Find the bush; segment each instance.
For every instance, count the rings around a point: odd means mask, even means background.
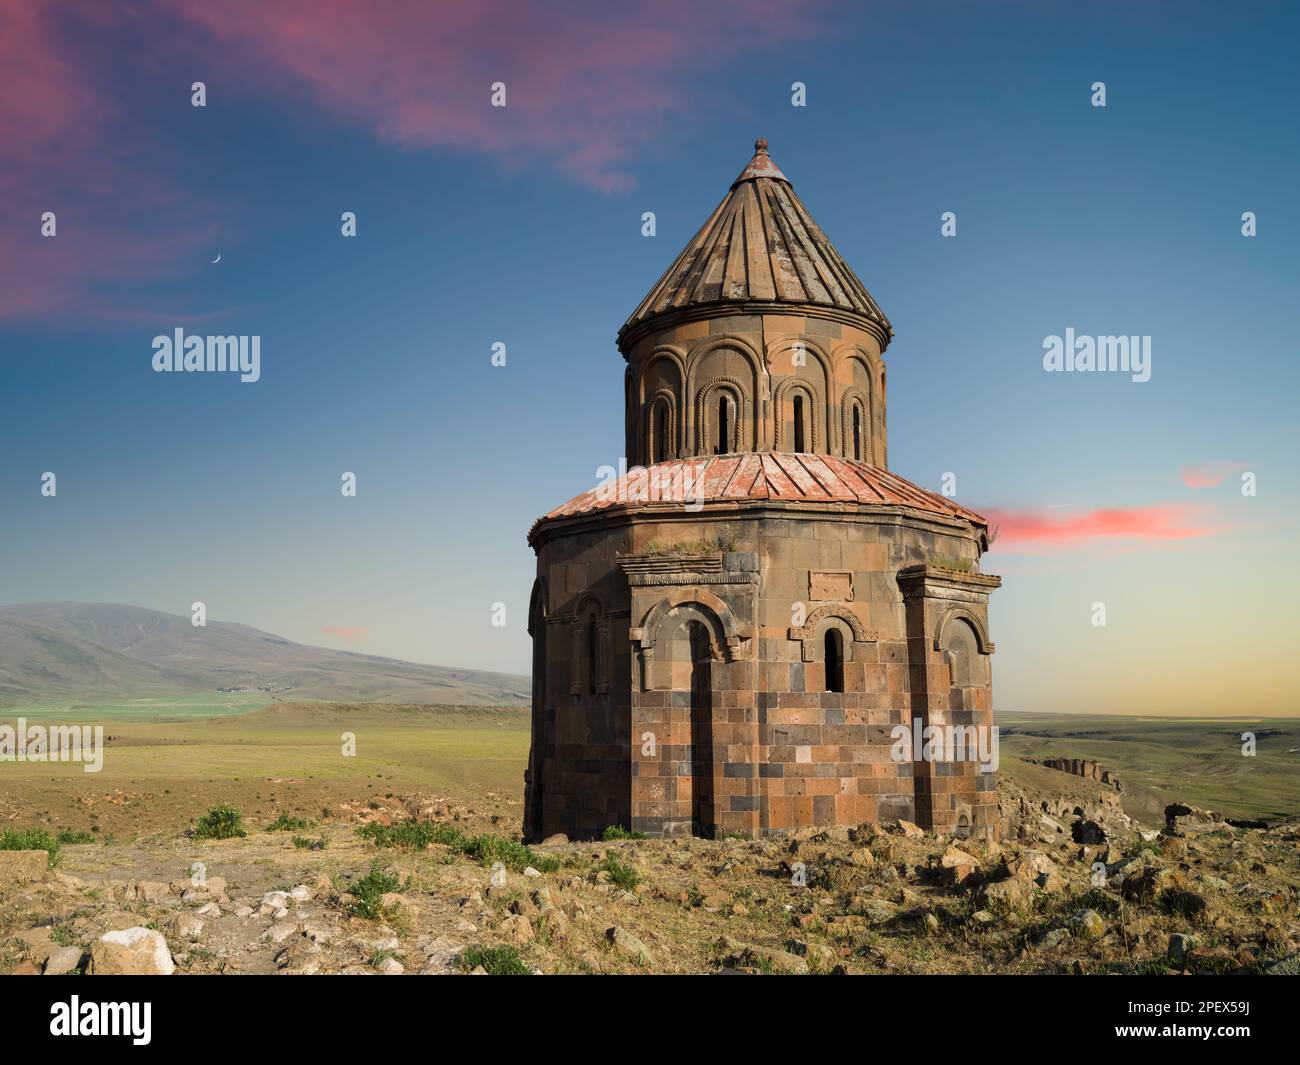
[[[603,871],[607,873],[611,882],[626,891],[632,891],[639,882],[639,876],[633,867],[623,862],[616,855],[610,854],[597,866],[597,871]]]
[[[225,839],[246,836],[241,811],[227,804],[219,804],[214,806],[196,822],[193,833],[196,838],[205,839]]]
[[[432,843],[458,847],[464,838],[459,830],[450,825],[432,822],[408,821],[390,826],[373,823],[365,825],[357,830],[357,835],[382,847],[395,847],[405,849],[423,849]]]
[[[472,946],[462,951],[459,961],[461,968],[468,972],[481,965],[491,975],[529,975],[529,970],[520,958],[515,947],[505,946],[489,948],[478,946]]]
[[[294,847],[299,849],[320,850],[326,849],[328,845],[328,841],[323,834],[316,840],[300,836],[293,836],[291,840]]]
[[[292,816],[282,812],[265,830],[269,832],[280,831],[302,831],[314,827],[315,822],[306,818]]]
[[[491,865],[498,861],[512,871],[519,872],[529,865],[541,872],[556,872],[561,864],[558,858],[539,856],[520,842],[493,835],[481,835],[464,839],[459,848],[463,853],[485,865]]]
[[[619,825],[610,825],[602,832],[602,839],[605,841],[628,840],[643,840],[648,838],[644,833],[630,831]]]
[[[386,913],[381,900],[383,895],[399,890],[401,882],[396,875],[384,873],[376,860],[366,875],[360,879],[349,889],[356,900],[351,907],[351,911],[354,915],[369,919],[381,917]]]
[[[408,821],[391,826],[368,824],[357,830],[357,835],[382,847],[394,847],[406,849],[422,849],[432,843],[444,845],[485,865],[490,865],[499,861],[509,869],[517,872],[530,865],[542,872],[553,872],[559,869],[561,864],[558,858],[540,856],[520,842],[493,835],[466,836],[452,825],[433,822]]]

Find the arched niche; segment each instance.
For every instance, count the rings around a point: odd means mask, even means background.
[[[698,653],[698,636],[692,637],[692,624],[698,625],[707,636],[710,657],[715,661],[735,661],[743,657],[744,645],[749,636],[748,628],[739,623],[730,607],[716,595],[699,589],[690,592],[676,592],[664,597],[648,610],[640,626],[630,629],[630,638],[640,658],[643,690],[670,690],[681,685]]]
[[[814,426],[815,442],[810,438],[804,451],[831,454],[835,446],[836,429],[834,415],[834,375],[831,355],[817,341],[805,336],[790,336],[773,340],[767,347],[766,364],[773,382],[772,440],[776,450],[792,451],[793,440],[789,429],[793,415],[792,405],[793,391],[802,385],[810,399],[806,408],[806,417]]]
[[[752,451],[762,446],[758,427],[759,419],[758,398],[760,394],[761,362],[753,347],[741,337],[725,335],[708,339],[692,350],[687,360],[686,375],[686,392],[691,398],[690,416],[693,424],[687,428],[687,438],[694,442],[695,454],[703,456],[717,453],[720,445],[730,453]],[[725,433],[720,434],[721,422],[726,419]],[[724,402],[735,405],[726,409],[720,407]]]
[[[982,688],[988,686],[990,679],[988,664],[989,645],[977,618],[967,610],[949,611],[941,624],[936,643],[949,669],[950,687],[956,689]]]
[[[803,378],[784,378],[777,386],[774,394],[775,450],[788,452],[822,453],[826,452],[825,429],[822,397],[824,393],[813,383]]]
[[[804,662],[824,662],[825,630],[832,625],[841,633],[844,661],[852,661],[854,646],[878,641],[877,631],[866,629],[857,614],[845,604],[825,604],[809,612],[802,626],[792,627],[788,630],[788,638],[802,643],[801,657]]]
[[[609,689],[609,625],[601,600],[593,593],[587,592],[579,599],[572,625],[570,655],[570,694],[577,696],[595,696],[607,694]]]

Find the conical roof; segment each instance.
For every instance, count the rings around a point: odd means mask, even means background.
[[[620,335],[653,317],[677,310],[711,304],[768,302],[822,306],[868,318],[879,324],[890,337],[892,326],[867,290],[823,233],[768,153],[766,139],[755,142],[755,153],[714,212],[625,323]]]

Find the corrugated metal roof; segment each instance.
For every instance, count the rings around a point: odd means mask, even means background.
[[[617,480],[585,492],[547,515],[542,521],[588,514],[621,506],[755,500],[896,506],[902,506],[970,521],[984,528],[988,523],[983,517],[938,494],[927,491],[886,470],[857,461],[818,454],[765,452],[684,459],[632,470]]]
[[[874,319],[892,336],[892,326],[869,293],[823,233],[793,190],[790,182],[769,156],[766,140],[758,140],[755,154],[712,215],[648,294],[624,326],[624,330],[651,317],[685,307],[733,301],[765,301],[823,305]]]

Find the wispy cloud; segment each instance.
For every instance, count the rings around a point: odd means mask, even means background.
[[[1124,508],[1106,508],[1065,515],[1055,508],[1004,510],[985,507],[980,510],[998,530],[994,549],[1041,553],[1100,544],[1114,547],[1165,546],[1210,535],[1219,530],[1209,522],[1204,508],[1172,504]]]
[[[474,3],[391,2],[361,5],[352,0],[223,0],[171,0],[166,6],[244,59],[244,84],[278,102],[286,91],[302,90],[332,117],[357,124],[384,141],[410,148],[450,148],[490,154],[510,166],[552,168],[604,193],[632,187],[634,161],[647,157],[670,116],[701,106],[684,75],[698,72],[703,59],[716,70],[731,60],[781,49],[830,31],[832,23],[817,16],[821,3],[780,0],[658,0],[654,2],[553,4],[500,0],[478,0]],[[490,87],[497,81],[507,85],[507,107],[490,107]]]
[[[1199,489],[1219,486],[1230,475],[1247,469],[1250,464],[1244,461],[1215,461],[1203,464],[1184,466],[1180,471],[1183,482],[1188,488]]]
[[[173,302],[148,294],[142,286],[177,276],[177,268],[215,240],[216,227],[201,200],[138,160],[151,141],[149,132],[134,128],[130,114],[113,99],[110,75],[86,46],[85,37],[110,32],[106,9],[90,5],[60,9],[51,4],[0,1],[0,319],[58,317],[63,320],[130,321],[152,318],[161,310],[176,318]],[[43,213],[56,215],[57,236],[41,235]]]
[[[503,0],[445,3],[398,0],[366,5],[350,0],[139,0],[119,8],[0,0],[0,319],[57,319],[68,324],[195,318],[175,308],[176,293],[160,286],[195,275],[224,240],[210,192],[195,192],[152,160],[170,150],[159,128],[121,95],[156,81],[163,93],[189,92],[167,63],[183,57],[183,68],[228,100],[242,98],[258,108],[288,113],[301,124],[361,130],[380,141],[415,150],[440,149],[488,156],[515,172],[546,170],[605,193],[630,189],[638,161],[651,157],[671,118],[700,107],[700,56],[723,78],[729,62],[773,52],[830,31],[819,1],[739,0],[550,4]],[[58,215],[58,237],[40,236],[40,215],[50,209]],[[507,107],[490,107],[491,85],[506,83]]]

